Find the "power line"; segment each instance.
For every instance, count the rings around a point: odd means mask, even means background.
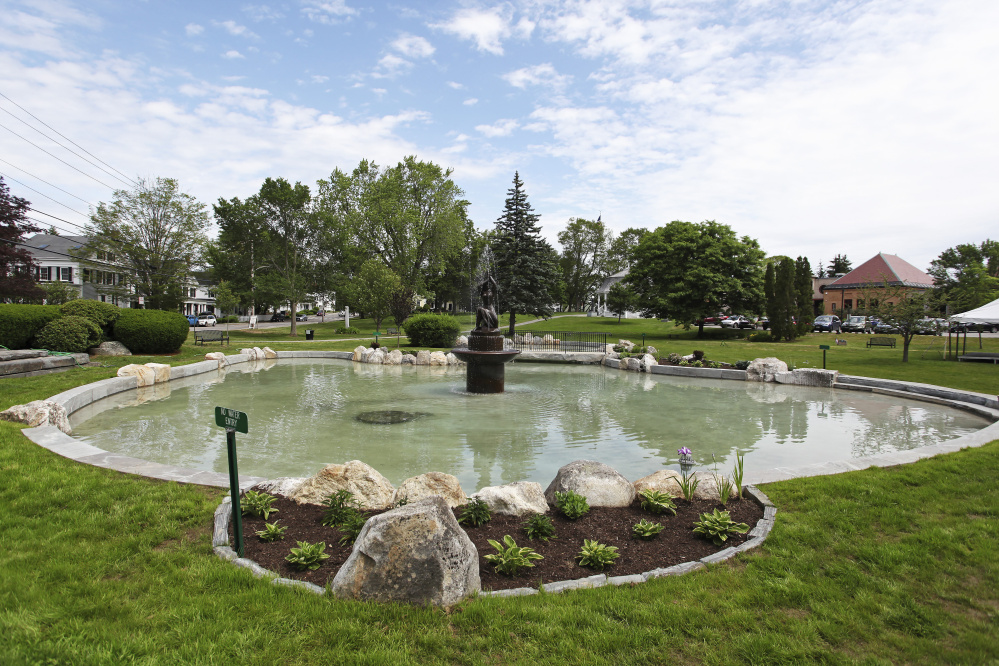
[[[0,175],[29,189],[65,208],[81,216],[87,217],[87,215],[73,209],[36,189],[29,186],[11,177],[7,174],[0,172]]]
[[[36,213],[47,216],[59,221],[76,227],[85,232],[85,227],[50,214],[33,208],[28,205],[28,209]]]
[[[46,184],[90,206],[96,207],[91,203],[35,175],[1,158],[0,161]]]
[[[0,242],[4,242],[29,249],[72,259],[82,264],[106,267],[112,269],[116,272],[129,272],[129,267],[104,261],[82,258],[78,256],[54,250],[40,248],[23,242],[0,238]],[[177,278],[178,276],[174,273],[165,273],[157,271],[152,271],[147,274],[153,276],[169,278]],[[85,247],[88,243],[81,243],[80,247]]]
[[[46,224],[51,228],[63,233],[68,236],[71,236],[77,234],[72,230],[66,229],[62,227],[57,226],[53,223],[49,222],[33,217],[27,217],[26,219],[39,225],[41,225],[40,229],[43,229]]]
[[[0,91],[0,96],[7,100],[26,113],[34,119],[87,154],[99,162],[123,177],[127,182],[134,186],[138,184],[128,176],[113,167],[94,155],[78,144],[59,132],[13,100]]]
[[[4,129],[50,156],[89,178],[109,189],[114,190],[115,188],[101,181],[62,159],[14,131],[2,124],[0,124],[0,128]]]

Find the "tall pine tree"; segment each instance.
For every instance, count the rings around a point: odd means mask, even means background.
[[[499,286],[498,310],[510,312],[509,335],[514,335],[517,314],[523,313],[548,318],[552,315],[550,287],[557,281],[557,254],[540,235],[539,215],[534,212],[523,190],[523,183],[516,172],[513,181],[513,187],[509,189],[503,213],[496,221],[496,233],[492,248],[498,273],[495,277]]]
[[[795,268],[795,287],[797,327],[798,336],[803,335],[810,331],[814,317],[813,285],[809,259],[799,256],[796,261]]]

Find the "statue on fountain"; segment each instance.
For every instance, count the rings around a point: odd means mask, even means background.
[[[479,285],[479,294],[482,302],[481,306],[477,308],[476,315],[476,327],[473,333],[492,333],[498,330],[498,316],[495,309],[495,297],[498,285],[496,281],[491,274],[487,274],[485,280]]]

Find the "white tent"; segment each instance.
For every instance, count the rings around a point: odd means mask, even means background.
[[[999,298],[987,304],[975,309],[962,313],[956,314],[950,317],[951,321],[970,324],[986,324],[999,325]]]

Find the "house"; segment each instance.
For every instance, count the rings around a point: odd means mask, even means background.
[[[591,302],[590,311],[587,316],[593,316],[612,317],[617,315],[610,312],[607,306],[607,297],[613,285],[624,280],[627,276],[629,271],[626,269],[606,277],[597,289]],[[638,312],[626,311],[623,316],[625,318],[641,318],[642,314]]]
[[[854,310],[862,310],[865,306],[864,298],[876,297],[878,286],[900,287],[905,291],[921,293],[934,287],[933,278],[929,275],[895,255],[880,253],[832,282],[819,287],[823,294],[823,313],[843,316]]]

